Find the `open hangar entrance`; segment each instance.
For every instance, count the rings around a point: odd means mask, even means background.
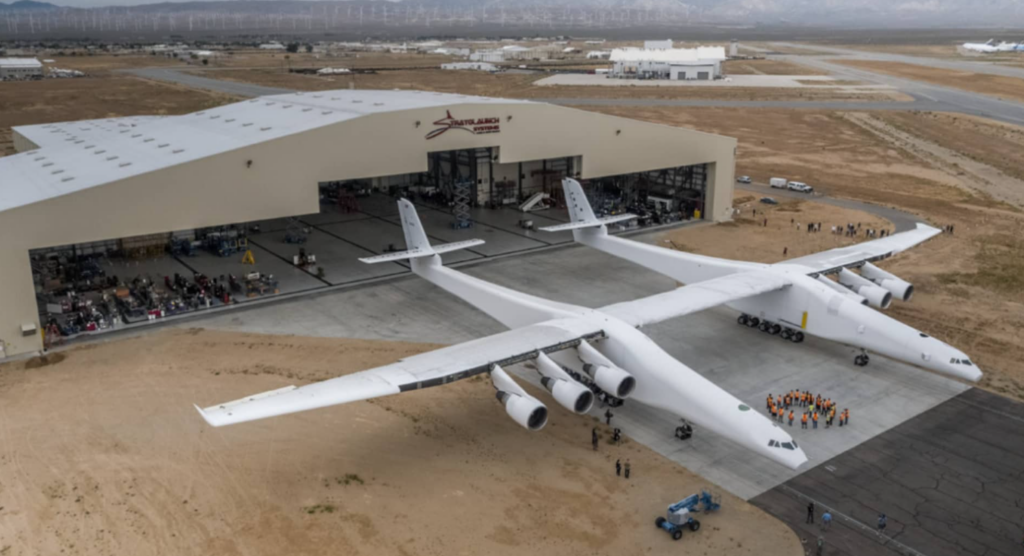
[[[570,241],[571,234],[543,235],[517,226],[523,219],[516,206],[537,195],[561,197],[561,179],[570,175],[582,181],[603,210],[620,211],[625,203],[656,205],[666,198],[682,207],[702,207],[701,218],[727,220],[731,201],[735,144],[734,139],[538,103],[403,91],[338,91],[259,98],[183,116],[118,118],[15,128],[14,143],[20,154],[0,158],[0,174],[12,177],[0,184],[0,282],[0,357],[43,348],[44,331],[56,322],[61,334],[146,322],[182,312],[213,310],[224,304],[244,303],[270,295],[314,290],[408,272],[402,265],[360,265],[355,259],[405,246],[393,195],[406,194],[418,201],[424,226],[435,242],[456,241],[479,235],[487,244],[449,256],[449,263],[513,253]],[[457,196],[465,199],[475,229],[461,230],[451,210]],[[564,216],[555,210],[530,213],[539,225],[559,223]],[[488,133],[476,133],[475,122],[487,121]],[[304,253],[313,264],[301,264]]]

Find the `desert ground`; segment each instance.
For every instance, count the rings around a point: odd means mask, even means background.
[[[837,63],[871,71],[960,89],[1018,102],[1024,101],[1024,80],[1010,77],[972,72],[951,70],[898,62],[844,59],[836,61]]]
[[[756,59],[752,60],[728,60],[723,63],[723,73],[727,75],[747,75],[751,74],[780,75],[824,75],[822,71],[816,69],[780,60]]]
[[[507,73],[491,74],[473,71],[449,71],[434,69],[383,71],[375,74],[361,74],[341,76],[320,76],[289,73],[274,69],[228,69],[224,70],[203,70],[198,74],[215,78],[299,90],[364,89],[413,89],[510,98],[542,99],[549,98],[608,98],[675,99],[754,100],[908,101],[910,97],[896,91],[856,91],[833,89],[746,87],[686,87],[670,86],[662,87],[538,86],[533,83],[548,76],[544,73]]]
[[[698,476],[630,440],[610,446],[607,426],[552,406],[548,427],[532,434],[512,422],[494,398],[492,385],[480,377],[433,389],[220,429],[209,428],[191,406],[206,405],[292,384],[302,384],[369,368],[436,347],[432,345],[230,333],[193,329],[172,330],[80,346],[37,359],[0,365],[0,555],[7,556],[66,554],[368,555],[535,554],[656,554],[684,548],[690,554],[794,556],[805,554],[794,532],[775,518],[724,492],[722,511],[702,518],[702,530],[676,543],[652,524],[669,503],[709,485]],[[614,476],[615,459],[631,462],[633,476],[628,480]],[[590,448],[590,428],[597,426],[603,438],[597,453]]]

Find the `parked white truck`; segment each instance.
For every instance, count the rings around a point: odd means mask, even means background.
[[[769,183],[770,187],[775,188],[779,188],[783,189],[787,188],[787,183],[788,183],[787,179],[783,178],[771,177]]]

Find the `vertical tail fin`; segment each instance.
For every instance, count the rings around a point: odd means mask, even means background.
[[[401,222],[406,242],[406,250],[358,259],[362,262],[369,264],[424,258],[461,249],[465,249],[484,244],[483,240],[473,239],[431,246],[414,205],[406,199],[400,199],[398,203]]]
[[[584,192],[580,183],[574,179],[568,178],[563,180],[563,186],[565,194],[565,200],[572,223],[595,221],[596,217]]]
[[[562,181],[565,196],[565,200],[571,221],[570,223],[538,228],[542,231],[553,232],[573,230],[576,240],[580,240],[577,231],[588,228],[600,228],[603,234],[607,224],[628,221],[638,217],[632,214],[624,214],[606,217],[598,219],[593,210],[580,183],[573,179],[567,178]]]
[[[426,234],[423,228],[417,212],[413,204],[408,200],[403,198],[398,201],[398,205],[404,234],[406,242],[406,247],[408,251],[426,250],[430,250],[430,244]]]

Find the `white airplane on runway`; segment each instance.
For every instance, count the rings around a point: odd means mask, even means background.
[[[409,260],[413,272],[491,316],[512,330],[403,359],[393,364],[300,387],[288,387],[197,410],[210,425],[217,427],[442,385],[488,372],[499,399],[511,419],[531,431],[543,428],[549,418],[546,406],[517,385],[501,367],[532,360],[543,384],[557,403],[576,414],[588,413],[594,401],[594,392],[574,376],[619,399],[627,398],[671,412],[731,440],[752,451],[795,470],[808,459],[800,447],[782,428],[668,354],[636,328],[641,324],[656,322],[780,288],[786,284],[785,278],[766,272],[753,281],[750,274],[720,277],[717,292],[705,286],[677,290],[673,299],[663,299],[653,306],[645,300],[591,309],[544,299],[502,287],[442,266],[440,254],[481,244],[481,239],[431,246],[412,203],[403,199],[398,202],[408,250],[362,259],[366,264]]]
[[[1019,43],[1008,43],[1004,41],[997,43],[994,38],[985,43],[965,43],[961,46],[967,50],[984,53],[1006,52],[1022,50],[1022,45]]]
[[[759,289],[762,293],[729,299],[725,304],[741,313],[738,322],[799,343],[808,334],[860,348],[862,352],[854,358],[858,366],[868,365],[869,351],[955,377],[977,382],[982,376],[980,369],[961,351],[868,307],[887,308],[894,296],[908,302],[914,292],[911,284],[871,264],[908,249],[940,233],[938,229],[919,223],[916,229],[846,247],[838,248],[776,264],[766,264],[728,260],[672,250],[608,235],[605,224],[632,219],[633,214],[601,219],[596,218],[580,184],[570,178],[562,182],[572,223],[540,228],[545,231],[571,230],[577,242],[633,262],[665,275],[688,286],[626,304],[615,313],[627,321],[642,325],[671,318],[667,313],[679,313],[680,297],[694,298],[693,288],[704,290],[708,296],[726,298],[733,294]],[[826,275],[836,275],[837,281],[830,280]]]

